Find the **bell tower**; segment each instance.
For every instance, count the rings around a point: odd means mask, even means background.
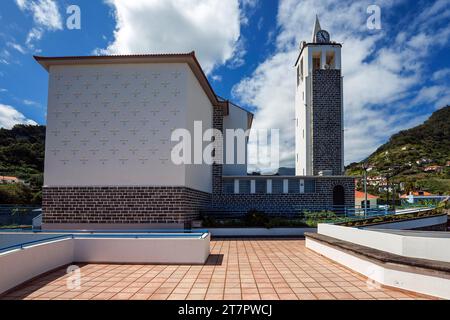
[[[296,175],[300,176],[321,175],[342,175],[344,170],[343,107],[343,91],[341,71],[341,44],[331,41],[329,32],[321,28],[318,17],[316,16],[311,42],[303,41],[300,46],[300,52],[295,64],[296,72],[295,119],[295,161]]]

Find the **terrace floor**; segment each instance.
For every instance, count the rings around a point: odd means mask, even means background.
[[[230,239],[230,240],[211,240],[211,255],[205,265],[131,265],[109,264],[79,264],[81,275],[81,287],[70,290],[67,285],[69,277],[66,273],[66,268],[61,268],[30,281],[1,297],[1,299],[152,299],[160,300],[167,299],[384,299],[425,299],[426,297],[407,292],[377,287],[367,282],[365,278],[305,248],[305,240],[253,240]]]

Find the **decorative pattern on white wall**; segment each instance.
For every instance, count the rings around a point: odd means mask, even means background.
[[[167,173],[167,185],[180,184],[179,167],[172,164],[170,160],[171,143],[170,138],[172,130],[185,126],[186,94],[186,66],[181,64],[151,65],[61,66],[51,67],[47,126],[48,128],[45,185],[68,185],[137,184],[151,185],[153,179]]]

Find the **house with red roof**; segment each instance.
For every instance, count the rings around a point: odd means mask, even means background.
[[[365,194],[364,192],[355,190],[355,206],[358,207],[364,208],[365,200]],[[380,197],[367,193],[367,208],[373,208],[377,207],[377,199]]]

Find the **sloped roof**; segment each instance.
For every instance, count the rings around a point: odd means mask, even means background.
[[[210,101],[212,105],[224,107],[224,115],[228,114],[228,100],[219,100],[208,80],[195,55],[194,51],[187,53],[153,54],[116,55],[88,56],[66,56],[52,57],[34,56],[35,60],[49,72],[51,66],[58,65],[70,65],[109,64],[116,63],[120,64],[127,63],[187,63],[193,72]]]
[[[360,191],[355,190],[355,198],[365,198],[365,193]],[[367,193],[367,198],[370,199],[376,199],[380,197]]]

